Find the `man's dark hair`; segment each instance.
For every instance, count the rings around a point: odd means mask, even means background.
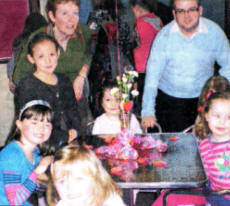
[[[173,9],[175,9],[174,3],[176,3],[174,2],[179,0],[171,0],[171,4]],[[197,2],[198,6],[202,5],[201,4],[201,0],[193,0]],[[187,0],[184,0],[185,1]],[[182,1],[182,0],[181,0],[181,1]]]

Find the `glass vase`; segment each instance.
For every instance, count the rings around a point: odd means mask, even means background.
[[[121,110],[121,131],[129,131],[130,127],[130,112],[124,111],[126,110]]]

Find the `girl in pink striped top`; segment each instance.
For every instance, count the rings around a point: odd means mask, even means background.
[[[203,162],[209,181],[209,189],[214,190],[230,189],[230,92],[217,92],[212,94],[208,97],[203,109],[200,113],[200,120],[199,124],[201,125],[200,130],[200,137],[202,140],[200,144],[200,151]],[[215,197],[206,197],[207,201],[211,203],[211,205],[230,205],[230,196],[217,196]]]
[[[199,117],[195,128],[199,138],[201,139],[199,147],[201,156],[209,181],[208,187],[204,189],[215,190],[230,189],[230,92],[224,92],[210,92],[210,94],[205,96],[206,101],[204,102],[201,110],[199,110]],[[171,206],[186,205],[199,206],[203,205],[222,206],[230,206],[230,196],[214,196],[206,197],[206,201],[203,196],[179,195],[170,195],[167,200],[167,205]],[[151,206],[162,206],[164,191],[156,201]]]

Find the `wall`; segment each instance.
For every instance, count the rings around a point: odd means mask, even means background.
[[[6,64],[0,64],[0,89],[1,87],[0,94],[0,145],[1,147],[4,143],[6,139],[11,128],[12,123],[14,118],[14,113],[13,94],[9,92],[8,85],[8,80],[6,70]]]

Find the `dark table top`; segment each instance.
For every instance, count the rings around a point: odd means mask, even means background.
[[[102,162],[104,166],[121,188],[144,188],[148,189],[161,188],[194,188],[202,186],[206,183],[207,179],[202,163],[199,152],[197,143],[196,138],[193,134],[189,133],[185,134],[181,133],[156,133],[152,134],[146,134],[151,136],[151,138],[160,139],[164,142],[168,142],[168,148],[166,152],[162,153],[158,153],[155,148],[148,151],[139,151],[139,154],[142,155],[146,153],[145,155],[151,154],[155,154],[156,156],[154,160],[147,164],[140,164],[139,161],[132,160],[128,160],[124,161],[107,158],[102,158]],[[95,149],[105,144],[104,140],[99,137],[95,136],[88,136],[84,138],[84,142],[88,145],[92,145],[94,150]],[[111,170],[114,166],[120,166],[124,165],[120,174],[112,174]],[[152,163],[154,162],[166,163],[164,167],[158,167]]]

